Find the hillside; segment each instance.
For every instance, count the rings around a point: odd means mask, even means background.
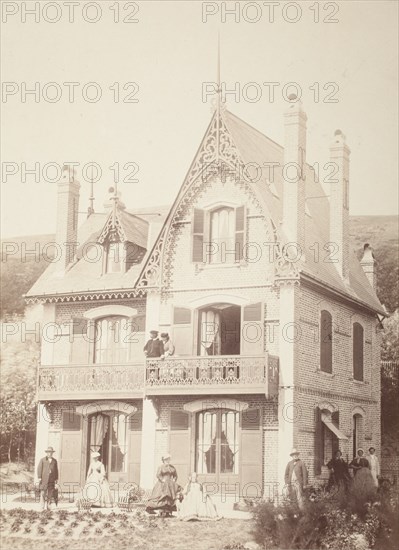
[[[11,238],[2,241],[1,283],[2,287],[1,300],[1,317],[18,315],[22,315],[24,311],[24,301],[22,297],[45,269],[51,260],[41,253],[46,249],[46,244],[54,242],[54,234]],[[373,246],[377,263],[378,287],[377,292],[380,299],[390,313],[394,311],[399,307],[399,255],[398,216],[355,216],[350,218],[350,235],[352,245],[360,256],[365,242]],[[47,253],[51,255],[51,246]],[[4,252],[8,252],[8,256],[4,256]]]

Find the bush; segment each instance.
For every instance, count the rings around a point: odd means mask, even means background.
[[[328,493],[320,489],[314,489],[302,509],[287,500],[278,506],[270,502],[263,502],[254,507],[253,514],[255,527],[253,534],[257,543],[269,549],[295,549],[356,550],[360,548],[373,548],[377,550],[396,550],[399,531],[398,502],[388,494],[377,495],[376,488],[365,481],[364,485],[353,484],[347,492],[343,489]]]

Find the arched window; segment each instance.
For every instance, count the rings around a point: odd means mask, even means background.
[[[322,310],[320,320],[320,370],[327,373],[332,373],[332,341],[333,337],[332,322],[332,317],[330,313],[326,310]]]
[[[364,369],[363,365],[364,361],[364,330],[362,326],[357,322],[353,324],[353,376],[354,380],[363,381],[364,379]]]
[[[223,207],[211,212],[210,223],[210,242],[216,248],[212,252],[210,258],[211,263],[235,263],[235,212],[233,208]]]
[[[98,319],[95,324],[95,344],[94,363],[104,364],[127,363],[129,359],[129,344],[130,340],[129,336],[131,332],[132,328],[128,318],[120,316],[109,317]]]

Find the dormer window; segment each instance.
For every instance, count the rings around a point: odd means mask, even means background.
[[[222,205],[212,209],[194,209],[192,224],[192,261],[196,263],[221,264],[232,264],[239,263],[243,258],[243,249],[245,241],[245,206],[235,207]]]
[[[125,248],[124,243],[118,242],[109,242],[106,248],[105,273],[118,273],[126,271],[126,259]]]

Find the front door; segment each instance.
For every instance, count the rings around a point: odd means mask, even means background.
[[[104,464],[109,482],[126,483],[128,480],[128,422],[126,414],[115,411],[105,413],[101,413],[90,416],[89,431],[88,436],[89,440],[88,451],[88,465],[91,458],[91,453],[96,451],[100,453],[101,457],[100,459]]]
[[[239,412],[228,410],[212,410],[210,411],[202,411],[197,414],[196,423],[196,469],[200,482],[207,483],[217,484],[220,489],[223,485],[226,491],[234,490],[235,486],[239,482],[240,438],[239,429],[240,416]]]

